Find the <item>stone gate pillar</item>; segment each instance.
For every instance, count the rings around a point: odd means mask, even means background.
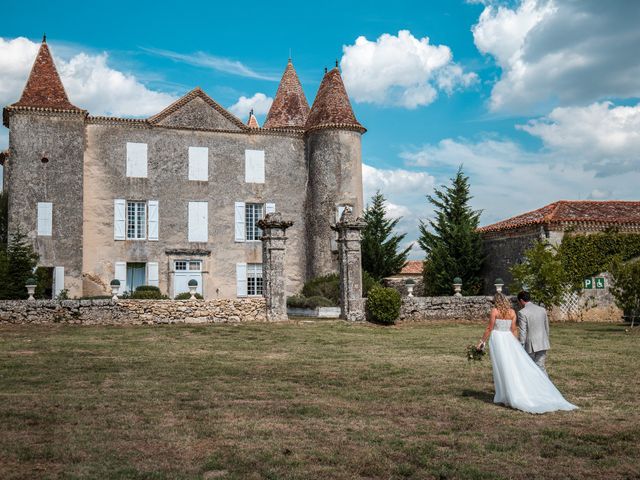
[[[284,269],[285,261],[286,229],[293,225],[292,221],[282,220],[281,213],[275,212],[266,215],[264,219],[260,220],[257,224],[263,231],[262,242],[263,295],[266,299],[267,317],[268,321],[278,321],[287,320],[287,312],[285,286],[285,276]]]
[[[365,319],[364,302],[362,295],[361,236],[361,231],[365,225],[362,219],[354,216],[351,207],[346,207],[338,223],[331,228],[338,232],[338,255],[340,278],[341,318],[351,321],[361,321]]]

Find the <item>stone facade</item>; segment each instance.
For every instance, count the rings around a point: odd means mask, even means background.
[[[48,300],[26,301],[0,301],[0,324],[48,324],[55,323],[89,325],[132,325],[137,324],[206,323],[267,322],[265,300],[261,298],[251,298],[249,299],[224,299],[199,301],[153,300],[122,300],[115,302],[108,300],[74,300],[56,301]]]
[[[70,297],[109,295],[109,282],[116,277],[127,291],[129,280],[154,285],[170,296],[186,291],[183,275],[196,276],[205,299],[260,295],[262,251],[259,235],[243,236],[263,215],[276,210],[295,223],[289,231],[285,264],[287,294],[294,294],[310,277],[338,270],[335,234],[330,228],[342,206],[350,205],[358,215],[362,210],[361,135],[366,131],[356,120],[337,68],[326,73],[310,110],[292,63],[288,64],[265,128],[246,125],[197,88],[150,119],[130,119],[92,116],[69,103],[44,41],[21,99],[3,110],[3,122],[9,129],[9,151],[2,157],[5,168],[5,184],[9,197],[9,229],[23,228],[33,240],[42,266],[58,269],[62,275],[56,290],[67,289]],[[132,174],[128,169],[128,145],[144,146],[144,173]],[[190,149],[204,152],[204,179],[191,178]],[[51,234],[41,233],[38,202],[46,203],[51,210]],[[202,235],[190,236],[194,224]],[[135,234],[138,223],[145,232]]]

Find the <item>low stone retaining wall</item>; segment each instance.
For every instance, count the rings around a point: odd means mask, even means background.
[[[109,300],[71,300],[57,301],[47,300],[25,301],[0,301],[0,324],[38,324],[59,323],[93,325],[160,324],[179,323],[214,323],[259,322],[267,321],[265,298],[250,298],[248,299],[185,300],[120,300],[116,302]]]
[[[341,310],[340,307],[319,307],[315,309],[295,308],[287,308],[287,313],[289,317],[304,317],[323,318],[336,319],[340,317]]]
[[[403,297],[399,320],[404,321],[441,320],[486,320],[493,305],[491,296],[467,296],[463,297],[445,296],[440,297]]]

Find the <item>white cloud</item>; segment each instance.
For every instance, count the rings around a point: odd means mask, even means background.
[[[514,113],[528,113],[532,107],[542,111],[550,105],[569,105],[589,103],[606,98],[631,98],[640,96],[640,61],[636,53],[640,38],[640,8],[623,1],[583,0],[579,2],[568,0],[522,0],[514,7],[486,5],[477,23],[472,29],[476,46],[481,52],[493,56],[502,70],[502,75],[493,88],[489,107],[495,111],[504,111]]]
[[[95,115],[144,116],[157,113],[177,98],[171,94],[150,90],[133,75],[121,72],[108,66],[108,53],[96,55],[79,53],[67,60],[56,57],[55,44],[49,46],[65,89],[71,102]],[[0,39],[0,104],[6,105],[19,100],[40,45],[21,37],[10,40]]]
[[[402,156],[407,159],[413,158],[418,160],[407,160],[410,165],[421,165],[424,160],[431,168],[450,173],[438,178],[440,183],[448,184],[448,177],[460,164],[464,163],[464,171],[470,178],[473,208],[483,210],[482,224],[488,224],[541,207],[556,200],[597,198],[637,199],[637,187],[640,183],[640,170],[602,177],[588,167],[588,163],[580,160],[574,151],[571,157],[566,157],[566,152],[556,151],[531,152],[525,150],[518,144],[509,140],[486,139],[474,142],[464,139],[446,139],[434,144],[426,145],[418,151],[407,152]]]
[[[549,150],[577,162],[583,162],[586,169],[595,170],[600,177],[629,171],[640,170],[640,104],[633,106],[615,106],[609,102],[603,102],[584,107],[560,107],[555,109],[547,116],[540,119],[530,120],[527,124],[516,127],[541,139]]]
[[[209,68],[233,75],[250,78],[273,81],[279,81],[279,77],[272,75],[268,75],[259,73],[239,61],[213,55],[203,52],[197,52],[189,54],[184,54],[167,50],[151,48],[141,48],[146,52],[180,62],[189,64],[195,66]]]
[[[237,102],[229,107],[229,111],[231,112],[239,118],[243,120],[247,119],[250,111],[253,109],[255,115],[263,115],[267,114],[273,102],[273,98],[269,97],[262,93],[256,93],[250,98],[241,95]]]
[[[434,177],[422,170],[390,169],[377,168],[363,163],[363,180],[365,204],[370,203],[371,197],[379,190],[385,197],[388,216],[392,218],[402,217],[396,228],[398,233],[406,233],[404,249],[418,238],[418,229],[419,219],[425,217],[430,210],[424,195],[432,193],[435,180]],[[412,249],[410,256],[413,259],[424,258],[424,253],[419,250]]]
[[[445,45],[431,45],[428,37],[416,38],[408,30],[400,30],[397,36],[385,33],[373,42],[362,36],[357,38],[354,45],[343,45],[343,56],[341,60],[342,75],[349,94],[355,101],[387,105],[394,105],[412,109],[432,103],[436,98],[439,90],[451,94],[455,89],[466,87],[476,81],[477,77],[475,73],[465,73],[461,67],[453,62],[451,49]]]

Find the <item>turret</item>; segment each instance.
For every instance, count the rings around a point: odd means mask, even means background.
[[[9,128],[9,154],[5,164],[6,184],[9,197],[9,232],[20,228],[33,239],[36,250],[40,257],[38,265],[50,268],[53,283],[53,296],[66,288],[70,295],[82,295],[83,182],[84,132],[85,111],[70,103],[44,37],[20,100],[3,110],[3,124]]]
[[[308,255],[307,276],[311,278],[337,271],[337,246],[335,240],[335,233],[331,229],[331,224],[335,224],[345,205],[351,206],[356,217],[362,214],[363,202],[361,148],[361,136],[366,130],[357,120],[354,115],[338,66],[325,74],[305,124],[306,151],[308,168],[307,217],[307,247]]]
[[[264,128],[295,129],[303,130],[310,110],[300,82],[290,58],[284,72],[273,103],[269,111],[264,124]]]

